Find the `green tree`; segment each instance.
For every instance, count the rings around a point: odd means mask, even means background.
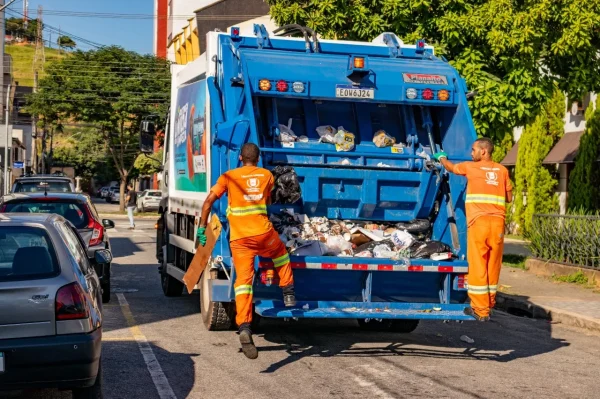
[[[570,210],[580,210],[588,212],[596,211],[600,209],[600,166],[598,162],[600,155],[600,99],[598,99],[595,110],[591,103],[586,114],[586,127],[585,132],[581,137],[579,150],[575,159],[575,166],[569,177],[569,183],[568,192],[569,192],[568,205]]]
[[[52,159],[53,165],[59,164],[74,167],[76,175],[89,179],[98,175],[101,169],[104,169],[106,161],[109,156],[105,143],[101,135],[98,135],[95,129],[85,128],[79,129],[66,129],[61,136],[61,143],[56,143],[53,150]]]
[[[542,163],[544,159],[552,148],[564,133],[565,96],[558,89],[552,98],[542,109],[533,122],[525,127],[519,142],[519,149],[517,159],[515,181],[515,213],[513,218],[517,223],[522,234],[527,235],[531,230],[532,217],[536,213],[551,213],[556,211],[558,207],[558,199],[555,193],[557,181]]]
[[[23,18],[7,18],[6,21],[5,33],[15,36],[21,37],[30,41],[35,41],[37,34],[37,20],[29,20],[26,29]]]
[[[143,154],[139,155],[134,164],[135,168],[138,170],[140,175],[145,176],[152,175],[161,171],[163,154],[163,150],[161,149],[151,156],[147,156]]]
[[[151,114],[166,115],[170,93],[170,73],[168,61],[149,55],[142,55],[116,47],[105,47],[98,50],[88,51],[75,51],[68,57],[54,61],[48,65],[45,71],[46,76],[40,81],[39,90],[29,98],[29,112],[40,116],[41,124],[47,126],[59,126],[67,121],[82,122],[94,127],[95,134],[101,137],[119,174],[122,195],[138,154],[139,128],[142,118]],[[121,200],[120,208],[124,210],[124,204]]]
[[[394,32],[407,43],[412,43],[421,38],[434,45],[437,54],[445,56],[466,80],[470,88],[479,92],[470,105],[478,134],[492,137],[497,144],[513,127],[523,125],[533,118],[541,107],[551,96],[556,84],[573,98],[579,97],[584,92],[596,90],[600,87],[600,69],[596,68],[600,42],[600,2],[596,0],[569,1],[565,0],[533,0],[529,1],[495,0],[266,0],[271,6],[270,14],[279,25],[297,23],[312,28],[326,38],[357,40],[371,40],[383,32]]]
[[[70,49],[71,50],[75,48],[77,44],[76,43],[73,39],[68,36],[64,35],[58,37],[57,42],[58,46],[62,48]]]

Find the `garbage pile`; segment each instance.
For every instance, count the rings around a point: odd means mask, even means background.
[[[396,260],[412,258],[417,259],[431,258],[437,260],[451,259],[451,248],[439,241],[428,240],[431,230],[431,225],[428,219],[419,219],[406,223],[384,224],[364,222],[333,220],[323,217],[309,217],[303,214],[296,214],[291,210],[283,210],[281,214],[271,214],[270,219],[274,227],[278,232],[288,251],[293,256],[329,256],[371,258],[385,258]]]

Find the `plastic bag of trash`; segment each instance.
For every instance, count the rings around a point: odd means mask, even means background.
[[[358,253],[365,251],[369,251],[373,252],[374,249],[379,245],[384,245],[387,249],[388,250],[392,251],[394,247],[394,243],[390,240],[385,240],[381,241],[372,241],[359,246],[355,249],[355,252]]]
[[[378,245],[374,247],[373,252],[375,258],[391,258],[395,256],[396,252],[391,249],[388,245],[379,243],[381,244]]]
[[[355,143],[355,135],[345,130],[343,126],[339,126],[337,132],[334,137],[336,151],[341,152],[345,152],[350,151],[354,149]]]
[[[396,223],[396,227],[399,229],[405,230],[410,233],[428,233],[431,229],[431,222],[427,219],[416,219],[409,222],[402,222]]]
[[[291,255],[296,256],[323,256],[327,252],[328,248],[322,243],[318,241],[310,241],[296,248],[290,252]]]
[[[281,142],[294,142],[298,140],[298,138],[291,128],[292,122],[292,118],[289,118],[287,127],[286,125],[280,124],[278,125],[279,129],[279,135],[276,136],[276,140],[280,141]]]
[[[383,130],[379,130],[374,134],[373,141],[376,146],[380,148],[392,146],[396,141],[394,137],[390,136]]]
[[[354,256],[358,258],[373,258],[373,253],[370,251],[368,250],[366,250],[355,254]]]
[[[404,230],[395,230],[391,235],[391,239],[395,245],[396,249],[404,249],[409,247],[414,243],[415,239],[411,234]]]
[[[329,236],[327,239],[326,245],[328,249],[327,253],[335,256],[340,255],[353,255],[352,249],[352,245],[348,242],[341,236]]]
[[[337,132],[337,128],[336,130],[333,126],[327,125],[325,126],[320,126],[316,128],[316,130],[320,138],[320,141],[326,143],[335,144],[335,135]]]
[[[273,192],[273,203],[282,204],[291,204],[297,202],[301,197],[301,190],[298,178],[294,169],[290,166],[282,166],[280,165],[275,167],[272,171],[275,181]],[[293,222],[293,216],[290,216]]]
[[[421,259],[426,258],[430,258],[432,254],[446,252],[451,252],[451,248],[447,245],[439,241],[428,240],[426,241],[416,241],[410,248],[412,258]]]

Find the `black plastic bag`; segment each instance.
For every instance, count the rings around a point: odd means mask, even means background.
[[[439,241],[418,241],[413,244],[410,249],[411,258],[419,259],[430,258],[434,253],[452,252],[449,246]]]
[[[431,222],[427,219],[416,219],[409,222],[400,222],[395,225],[398,229],[405,230],[412,234],[427,234],[431,229]]]
[[[273,191],[273,204],[292,204],[298,201],[301,197],[301,190],[297,174],[291,166],[276,166],[272,172],[275,179],[275,183]]]
[[[375,247],[379,245],[385,245],[390,248],[388,249],[391,251],[393,250],[395,246],[393,242],[390,240],[384,240],[380,241],[372,241],[361,245],[356,248],[354,252],[359,253],[365,251],[370,251],[372,252]]]

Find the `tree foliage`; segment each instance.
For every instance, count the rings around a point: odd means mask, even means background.
[[[134,164],[135,168],[139,171],[139,174],[145,176],[160,172],[162,163],[157,161],[162,161],[163,155],[163,150],[161,149],[151,156],[150,157],[143,154],[139,155]]]
[[[37,34],[37,20],[29,20],[26,29],[23,18],[7,18],[6,21],[5,33],[15,36],[21,37],[30,41],[35,41]]]
[[[570,210],[596,211],[600,209],[600,164],[598,161],[600,157],[600,99],[598,99],[595,110],[591,103],[586,114],[586,129],[580,140],[579,150],[575,159],[575,166],[569,177],[569,185],[568,189],[569,195],[568,204]]]
[[[153,56],[136,54],[117,47],[105,47],[98,50],[84,52],[76,51],[67,57],[54,61],[47,66],[44,77],[40,82],[39,90],[29,98],[29,110],[32,114],[39,115],[42,127],[55,126],[59,127],[68,121],[82,122],[94,127],[95,133],[101,137],[107,148],[121,179],[122,195],[138,154],[139,130],[140,123],[143,117],[152,114],[164,116],[168,107],[170,91],[170,74],[168,61]]]
[[[77,44],[76,43],[71,37],[64,35],[58,37],[57,42],[58,46],[64,48],[71,49],[71,50],[75,48]]]
[[[371,40],[383,32],[394,32],[407,43],[412,43],[421,38],[434,45],[438,54],[445,56],[466,80],[470,88],[479,92],[472,103],[471,108],[477,132],[500,142],[513,127],[523,125],[534,117],[540,108],[552,95],[556,84],[572,98],[580,97],[583,92],[597,90],[600,86],[600,71],[597,67],[600,44],[600,0],[533,0],[529,1],[499,0],[266,0],[271,6],[271,15],[278,24],[298,23],[312,28],[326,38],[357,40]]]
[[[558,181],[542,163],[552,148],[564,133],[565,96],[557,90],[552,98],[543,108],[533,122],[525,127],[519,142],[515,178],[516,182],[515,193],[515,213],[513,217],[524,235],[528,234],[531,230],[532,217],[536,213],[551,213],[556,211],[558,206],[558,200],[555,194],[555,188]]]

